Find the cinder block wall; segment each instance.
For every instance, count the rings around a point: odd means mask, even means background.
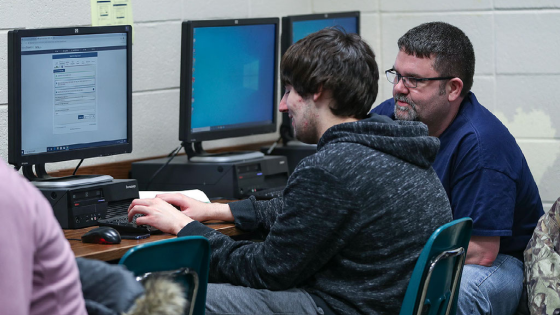
[[[388,1],[370,0],[133,0],[133,10],[135,29],[135,40],[133,48],[133,112],[134,147],[133,154],[89,159],[82,165],[90,165],[162,155],[166,154],[179,145],[178,128],[181,22],[185,20],[231,18],[268,17],[325,12],[358,10],[362,12],[361,33],[377,54],[379,67],[383,70],[391,67],[397,52],[396,40],[405,32],[420,23],[437,20],[449,22],[463,29],[473,42],[477,60],[475,81],[473,89],[480,101],[503,121],[516,138],[527,159],[540,190],[545,209],[560,195],[560,113],[556,100],[560,98],[560,59],[556,56],[560,45],[560,0],[478,0],[474,1],[452,0],[394,0]],[[0,0],[0,157],[7,161],[7,31],[14,28],[81,26],[91,25],[90,1]],[[277,140],[278,133],[208,142],[203,145],[206,149],[243,144]],[[391,97],[391,85],[382,79],[382,87],[376,103]],[[47,170],[74,168],[78,161],[48,164]]]

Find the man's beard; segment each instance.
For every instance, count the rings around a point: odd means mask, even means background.
[[[307,111],[299,113],[302,117],[298,121],[300,123],[294,123],[293,130],[295,138],[300,141],[304,143],[311,144],[315,144],[318,142],[317,135],[318,134],[317,127],[318,124],[316,119],[311,112]]]
[[[416,104],[411,100],[407,98],[401,94],[397,94],[394,96],[395,104],[394,112],[395,114],[395,118],[399,120],[418,121],[420,120],[417,113],[416,108]],[[402,107],[398,105],[397,101],[405,102],[411,106],[409,107]]]
[[[317,144],[318,140],[316,134],[317,136],[317,130],[315,125],[312,126],[310,125],[306,126],[300,126],[296,128],[295,125],[293,131],[296,140],[300,141],[307,144]]]

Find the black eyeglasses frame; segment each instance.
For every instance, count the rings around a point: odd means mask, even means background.
[[[394,85],[398,84],[399,81],[403,78],[407,79],[403,81],[403,84],[408,88],[416,88],[419,81],[420,82],[426,81],[447,80],[452,79],[457,77],[451,76],[442,77],[420,78],[404,76],[403,76],[397,72],[394,68],[393,68],[386,70],[385,73],[387,80]],[[412,79],[415,84],[414,86],[409,86],[405,83],[411,83],[410,79]],[[390,80],[389,75],[394,75],[397,80]]]

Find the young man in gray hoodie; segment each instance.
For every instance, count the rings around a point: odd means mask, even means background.
[[[178,194],[165,194],[153,199],[134,200],[129,209],[129,219],[136,214],[146,215],[137,219],[137,224],[148,224],[178,236],[203,235],[211,242],[210,283],[207,298],[207,314],[264,314],[287,313],[310,314],[398,314],[415,263],[426,241],[435,229],[451,220],[451,211],[445,191],[431,165],[439,148],[439,140],[428,136],[428,128],[420,122],[395,121],[379,115],[363,122],[377,95],[379,73],[373,51],[359,36],[334,29],[327,29],[312,34],[290,47],[283,57],[281,65],[281,79],[286,91],[280,103],[280,111],[289,113],[297,139],[307,143],[317,143],[317,153],[302,160],[290,177],[282,197],[267,201],[257,201],[253,198],[228,204],[204,204]],[[239,229],[261,232],[267,236],[263,242],[236,241],[200,223],[211,219],[233,221]],[[171,204],[181,207],[179,212]]]

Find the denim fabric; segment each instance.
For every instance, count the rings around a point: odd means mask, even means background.
[[[519,260],[511,256],[503,254],[499,254],[491,267],[486,267],[478,265],[465,265],[462,276],[458,302],[457,315],[463,315],[481,314],[504,315],[511,315],[515,314],[523,289],[523,263]]]
[[[208,285],[206,307],[206,315],[212,315],[225,314],[229,315],[242,314],[284,314],[321,315],[324,313],[322,309],[318,307],[308,293],[300,289],[293,289],[282,291],[272,291],[264,289],[255,289],[227,284],[216,284],[210,283]]]

